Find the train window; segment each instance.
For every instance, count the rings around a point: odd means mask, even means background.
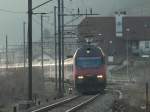
[[[77,66],[81,68],[96,68],[100,66],[102,63],[103,65],[102,59],[98,57],[93,58],[95,57],[84,57],[86,58],[81,57],[83,58],[78,58],[76,62]]]

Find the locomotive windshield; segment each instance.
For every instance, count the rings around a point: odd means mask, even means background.
[[[79,59],[78,57],[76,63],[78,67],[83,68],[96,68],[100,67],[100,66],[102,63],[102,59],[99,57],[80,57]]]

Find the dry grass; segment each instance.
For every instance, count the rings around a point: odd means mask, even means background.
[[[127,102],[129,102],[129,105],[135,107],[140,107],[141,105],[145,105],[146,96],[145,89],[145,83],[150,81],[150,65],[149,61],[135,61],[133,65],[131,66],[130,64],[129,69],[129,75],[130,79],[135,81],[135,83],[130,85],[127,87],[128,89],[126,92],[125,90]],[[114,72],[113,71],[113,75],[119,79],[125,79],[127,76],[126,71],[126,67],[124,67],[124,68]],[[150,82],[149,84],[149,91],[150,89]],[[149,100],[150,102],[150,98],[149,96]],[[150,97],[150,92],[149,95]]]

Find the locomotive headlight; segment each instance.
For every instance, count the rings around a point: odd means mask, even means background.
[[[90,52],[90,50],[87,50],[86,53],[89,54]]]
[[[90,48],[87,48],[86,52],[88,55],[91,51]]]
[[[99,79],[102,79],[103,77],[103,75],[101,74],[99,75],[97,75],[98,80]]]
[[[76,77],[79,79],[83,79],[85,77],[81,76]]]

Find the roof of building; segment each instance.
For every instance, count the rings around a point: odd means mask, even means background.
[[[95,37],[99,36],[99,34],[105,35],[112,34],[110,35],[115,35],[114,31],[115,32],[114,26],[115,28],[115,17],[86,17],[80,24],[79,26],[80,30],[79,32],[81,36],[85,38],[88,37]]]
[[[87,17],[80,23],[79,27],[80,31],[79,32],[81,37],[85,38],[88,37],[96,37],[99,35],[97,34],[102,34],[104,36],[108,38],[114,38],[116,34],[116,21],[115,16],[111,16],[113,17]],[[123,39],[136,40],[150,40],[150,16],[124,16],[122,19],[122,24],[123,32],[122,30],[123,35]],[[126,30],[129,29],[129,31]]]

